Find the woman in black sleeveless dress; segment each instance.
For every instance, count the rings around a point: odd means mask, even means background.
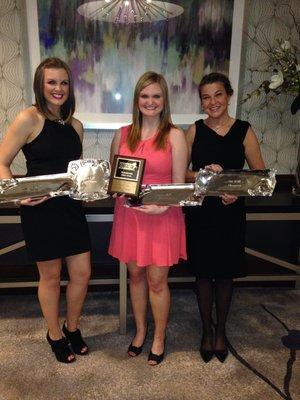
[[[196,277],[196,287],[197,297],[202,323],[202,337],[200,351],[203,360],[208,363],[214,355],[222,362],[226,359],[228,352],[226,345],[225,325],[231,301],[233,284],[232,278],[245,276],[245,232],[246,220],[244,199],[225,194],[219,197],[205,197],[202,206],[196,207],[187,207],[185,211],[186,217],[188,264]],[[199,86],[199,90],[203,111],[208,115],[207,119],[197,121],[188,128],[187,136],[190,152],[192,167],[187,173],[187,180],[192,183],[200,168],[207,168],[216,172],[225,169],[242,169],[246,160],[251,169],[265,169],[257,139],[248,122],[232,119],[228,113],[228,103],[233,91],[227,77],[218,73],[212,73],[203,77]],[[214,294],[215,298],[217,323],[214,338],[212,328],[212,312]]]
[[[77,325],[87,290],[90,274],[90,241],[88,228],[81,202],[73,200],[67,196],[54,198],[26,199],[21,201],[21,221],[29,258],[37,263],[40,277],[38,293],[42,311],[48,326],[47,339],[59,362],[69,363],[75,361],[74,353],[84,355],[88,353],[88,348],[82,337]],[[43,61],[37,68],[34,79],[35,105],[26,109],[19,114],[8,130],[0,149],[0,179],[11,178],[10,165],[19,150],[23,150],[27,165],[27,176],[62,173],[66,172],[69,161],[81,158],[82,150],[83,128],[81,122],[74,118],[75,101],[71,73],[69,67],[58,58],[50,58]],[[65,258],[70,279],[66,290],[67,306],[66,320],[61,331],[59,318],[60,276],[63,258]],[[68,347],[70,341],[73,352]]]

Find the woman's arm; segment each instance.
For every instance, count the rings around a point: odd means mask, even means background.
[[[4,137],[0,147],[0,179],[8,179],[12,177],[10,166],[13,160],[22,147],[27,143],[31,135],[36,134],[42,121],[36,112],[35,109],[31,107],[21,112],[12,123]],[[23,205],[28,205],[33,206],[41,203],[48,199],[48,195],[37,199],[26,198],[19,202]]]
[[[35,127],[38,122],[38,119],[30,109],[26,109],[19,114],[10,126],[7,131],[1,143],[0,148],[0,179],[4,179],[11,178],[12,174],[10,168],[12,162],[20,150],[27,142],[30,136],[34,131]]]
[[[188,164],[190,163],[191,157],[192,146],[194,141],[195,136],[196,128],[195,124],[191,124],[193,125],[190,125],[186,133],[186,138],[188,149]],[[196,179],[197,172],[187,169],[186,172],[185,178],[186,182],[195,182],[195,177]]]
[[[188,148],[185,136],[182,130],[177,129],[173,128],[170,133],[170,141],[172,148],[172,183],[185,183],[185,177],[188,161]]]
[[[244,141],[245,152],[245,156],[250,169],[265,169],[265,165],[262,157],[259,144],[256,136],[254,132],[251,127],[249,127],[246,134]],[[223,205],[228,205],[234,203],[237,197],[228,195],[226,194],[221,195]]]
[[[81,143],[83,143],[84,133],[83,124],[77,119],[73,117],[71,123],[73,127],[77,133],[80,139]],[[83,157],[83,154],[81,154],[80,159],[84,158]]]
[[[73,117],[72,119],[72,123],[71,123],[73,127],[76,131],[80,138],[81,142],[83,142],[84,132],[83,126],[82,122],[77,119]]]
[[[258,140],[254,132],[251,127],[249,127],[246,134],[244,141],[245,154],[246,160],[251,170],[259,169],[257,170],[265,169],[265,164],[263,160]]]

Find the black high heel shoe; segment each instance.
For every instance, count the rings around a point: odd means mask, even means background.
[[[75,357],[72,351],[71,351],[65,338],[62,338],[58,340],[52,340],[49,335],[49,331],[48,330],[46,337],[47,340],[50,346],[56,357],[57,361],[64,363],[71,363],[75,361]],[[68,358],[73,355],[73,358]]]
[[[227,347],[223,350],[215,350],[214,353],[217,359],[222,363],[225,361],[228,355],[228,351]]]
[[[141,346],[134,346],[131,342],[128,348],[127,352],[130,357],[135,357],[141,354],[147,335],[148,331],[148,327],[147,325],[144,341]],[[133,353],[135,355],[133,355],[129,353]]]
[[[224,342],[225,348],[223,349],[215,349],[214,352],[215,355],[218,360],[222,363],[225,361],[228,355],[228,349],[226,343],[227,341],[226,336],[224,333],[222,336],[223,340],[224,338]]]
[[[141,351],[142,353],[144,343],[140,346],[135,346],[131,343],[128,348],[127,352],[130,357],[135,357],[141,354]],[[133,353],[135,355],[133,355],[129,353]]]
[[[70,332],[66,327],[64,322],[62,330],[65,336],[67,341],[71,346],[73,350],[77,355],[81,355],[83,356],[88,354],[89,353],[89,349],[82,337],[81,332],[78,328],[75,332]],[[84,351],[82,350],[85,349]]]
[[[210,362],[213,357],[215,353],[213,349],[205,349],[204,346],[204,335],[202,335],[201,343],[199,351],[201,356],[202,360],[206,363]]]
[[[212,350],[206,350],[200,347],[200,350],[199,350],[202,360],[206,363],[210,362],[214,355],[215,354],[217,354]]]
[[[154,364],[148,364],[151,366],[155,366],[159,364],[163,361],[166,351],[166,338],[165,336],[164,343],[164,352],[159,355],[155,354],[150,350],[148,357],[148,363],[149,361],[153,361],[156,363]]]

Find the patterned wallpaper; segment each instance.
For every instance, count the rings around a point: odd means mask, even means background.
[[[260,141],[263,155],[267,166],[275,168],[280,174],[289,174],[295,171],[298,150],[300,143],[300,110],[293,116],[289,110],[293,97],[280,95],[265,108],[260,108],[263,98],[259,99],[255,97],[241,106],[241,118],[250,121]],[[256,37],[260,43],[268,43],[276,48],[276,39],[289,40],[299,48],[299,38],[287,5],[291,6],[300,25],[300,0],[250,0],[248,14],[248,30],[251,37]],[[264,69],[268,60],[267,56],[263,53],[253,41],[247,39],[244,55],[244,72],[241,77],[240,95],[244,97],[266,79],[270,79],[270,73],[254,71]]]
[[[3,136],[7,128],[19,111],[26,107],[25,96],[23,48],[22,44],[21,19],[20,5],[22,0],[1,0],[0,3],[0,135]],[[23,156],[20,152],[14,161],[12,168],[14,174],[23,174],[25,171],[25,161]]]
[[[289,110],[292,99],[287,96],[280,96],[266,109],[260,109],[260,101],[256,99],[243,104],[240,108],[240,116],[251,123],[259,138],[264,158],[268,167],[276,168],[279,173],[286,174],[294,172],[296,164],[296,155],[300,140],[300,117],[299,112],[293,117]],[[0,0],[0,138],[4,135],[7,128],[19,111],[25,107],[25,89],[24,66],[26,62],[23,56],[23,40],[21,30],[21,6],[24,0]],[[247,19],[249,32],[259,38],[268,38],[271,44],[278,38],[295,39],[296,33],[291,19],[285,7],[279,5],[283,3],[291,5],[299,20],[300,17],[299,0],[248,0]],[[256,69],[262,69],[266,60],[255,44],[245,38],[245,45],[241,78],[240,97],[243,97],[266,78],[266,74],[252,71]],[[84,143],[84,157],[101,158],[108,158],[112,132],[108,131],[91,130],[86,132]],[[20,153],[14,161],[12,167],[13,173],[21,174],[26,172],[24,157]]]

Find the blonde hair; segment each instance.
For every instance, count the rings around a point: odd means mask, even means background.
[[[174,126],[171,120],[171,115],[170,111],[168,87],[165,78],[161,75],[152,71],[148,71],[140,77],[136,85],[134,93],[132,117],[132,123],[130,131],[127,137],[127,145],[132,152],[136,149],[138,143],[141,138],[142,118],[142,114],[140,111],[138,103],[140,94],[143,89],[151,84],[158,83],[162,91],[163,99],[163,108],[160,115],[160,123],[158,129],[158,133],[155,139],[155,144],[157,149],[163,149],[166,145],[166,140],[171,128]]]
[[[61,107],[61,116],[63,120],[67,123],[71,123],[72,117],[75,111],[75,101],[73,80],[71,70],[65,62],[58,58],[52,57],[44,60],[40,63],[35,72],[33,86],[35,97],[35,103],[34,105],[43,116],[48,119],[52,119],[54,117],[48,108],[46,100],[44,96],[44,73],[45,69],[63,69],[67,72],[69,83],[69,94],[68,98],[65,103]]]

